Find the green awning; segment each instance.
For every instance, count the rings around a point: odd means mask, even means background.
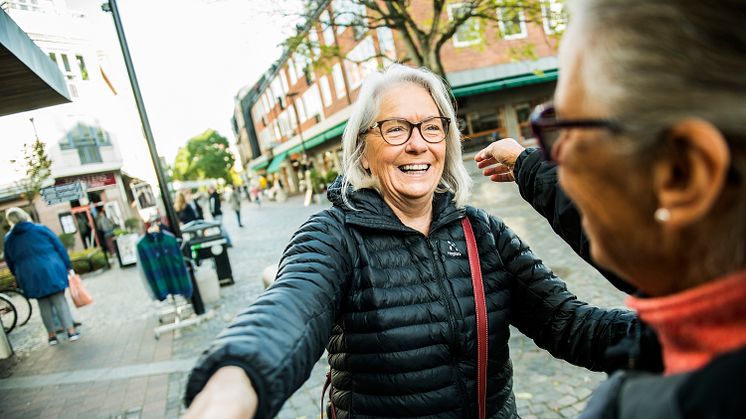
[[[271,163],[267,169],[267,173],[269,174],[274,173],[278,171],[280,166],[286,158],[289,153],[289,151],[285,151],[274,157]]]
[[[548,82],[557,81],[558,69],[553,69],[544,71],[540,73],[532,73],[506,78],[460,86],[453,88],[453,93],[456,98],[466,97],[484,93],[488,93],[505,89]]]
[[[341,123],[313,137],[304,141],[304,145],[307,150],[311,148],[315,147],[323,143],[328,140],[336,138],[342,135],[344,131],[347,121]],[[290,154],[301,153],[303,148],[300,144],[295,146],[288,150]]]
[[[250,163],[249,168],[254,171],[258,171],[268,166],[270,162],[268,160],[264,159],[257,163],[252,165]]]

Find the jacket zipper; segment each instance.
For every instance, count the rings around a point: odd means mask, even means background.
[[[445,282],[444,258],[437,247],[433,245],[429,237],[426,240],[430,249],[434,260],[437,273],[437,282],[447,306],[450,335],[450,359],[452,368],[456,377],[456,381],[463,400],[467,402],[467,406],[470,405],[470,398],[468,394],[461,374],[458,368],[457,360],[455,354],[460,353],[459,343],[455,320],[455,310],[450,299]],[[471,409],[467,409],[467,413],[471,418],[472,414]]]

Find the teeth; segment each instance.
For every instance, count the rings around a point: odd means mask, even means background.
[[[407,172],[408,171],[424,171],[428,169],[430,165],[426,164],[407,164],[409,165],[405,165],[399,166],[400,170]]]

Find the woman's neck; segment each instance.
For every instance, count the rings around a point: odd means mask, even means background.
[[[432,220],[432,208],[433,196],[431,193],[429,196],[414,200],[404,199],[385,195],[382,197],[403,224],[422,233],[426,236],[429,234],[430,225]]]

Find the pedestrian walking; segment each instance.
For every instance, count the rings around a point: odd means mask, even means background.
[[[222,216],[223,214],[221,208],[221,197],[214,186],[210,186],[208,189],[208,196],[209,206],[210,212],[214,220],[218,222],[222,222]]]
[[[243,228],[241,220],[241,191],[240,186],[234,189],[231,185],[227,185],[226,190],[227,200],[230,205],[236,216],[237,222],[239,227]]]
[[[103,207],[99,208],[95,218],[96,228],[100,231],[100,236],[103,240],[102,247],[108,255],[114,255],[113,241],[114,233],[114,224],[108,217]]]
[[[738,418],[746,416],[746,304],[746,125],[746,83],[741,75],[746,71],[746,27],[742,23],[746,8],[742,1],[707,2],[678,0],[585,0],[575,2],[559,58],[561,69],[553,104],[537,108],[531,120],[542,150],[523,150],[507,139],[491,145],[479,159],[493,180],[511,180],[504,168],[511,168],[523,194],[552,220],[565,219],[561,230],[585,230],[589,237],[591,256],[597,263],[619,275],[640,292],[627,302],[659,335],[663,350],[664,375],[637,372],[614,374],[594,392],[581,418]],[[687,50],[685,59],[669,60],[668,51]],[[650,29],[644,35],[637,30],[642,27]]]
[[[629,310],[603,310],[579,301],[501,220],[465,203],[471,184],[462,160],[459,132],[450,92],[439,77],[426,70],[392,65],[382,74],[374,73],[365,80],[343,136],[344,174],[327,191],[333,207],[312,217],[298,230],[283,254],[276,281],[215,341],[198,362],[188,381],[186,399],[191,406],[185,417],[274,417],[287,398],[301,385],[326,347],[331,368],[329,417],[476,417],[517,417],[512,388],[512,367],[507,348],[511,323],[555,356],[594,370],[610,370],[618,366],[605,362],[605,349],[624,338],[637,321]]]
[[[19,208],[14,207],[6,210],[6,218],[11,227],[4,240],[4,256],[8,267],[26,296],[37,300],[42,320],[48,334],[48,342],[51,347],[59,343],[55,331],[53,308],[55,310],[60,322],[67,332],[68,341],[77,341],[81,336],[74,326],[70,310],[63,291],[69,286],[68,275],[75,275],[66,249],[56,235],[48,227],[33,223],[27,213]]]

